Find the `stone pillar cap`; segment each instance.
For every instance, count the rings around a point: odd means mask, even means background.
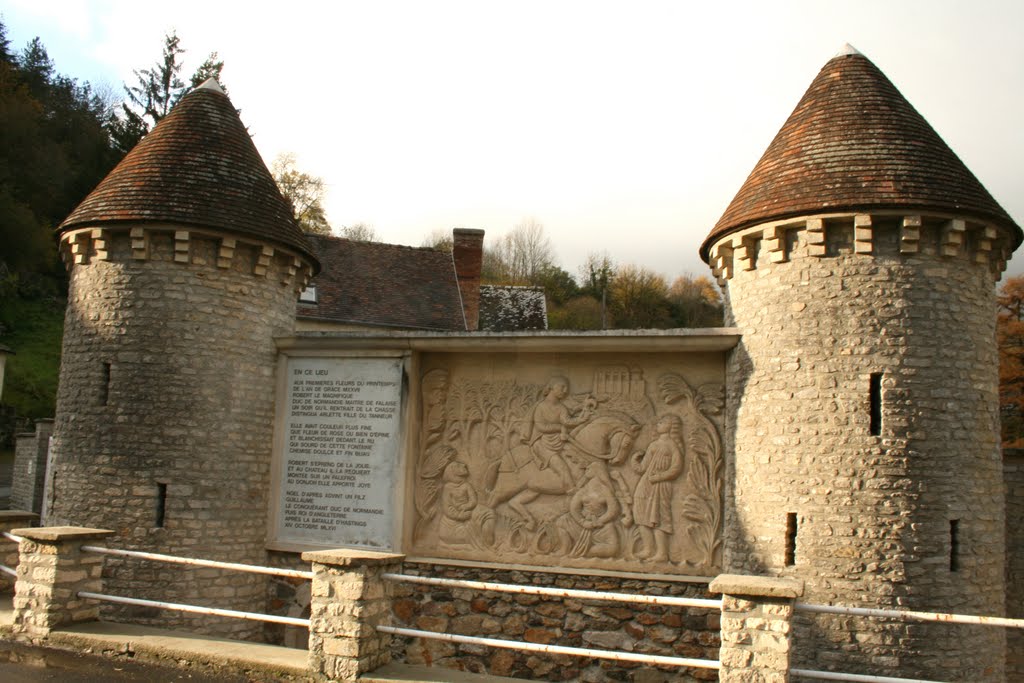
[[[365,550],[351,549],[332,549],[328,550],[302,552],[301,559],[304,561],[337,566],[372,566],[402,562],[406,555]]]
[[[12,534],[36,541],[46,541],[50,542],[59,541],[96,539],[105,538],[116,533],[112,530],[66,526],[59,526],[55,527],[44,527],[17,529],[11,531]]]
[[[712,580],[709,586],[709,591],[713,593],[720,593],[738,596],[789,598],[801,597],[804,592],[804,581],[795,579],[772,577],[724,574]]]

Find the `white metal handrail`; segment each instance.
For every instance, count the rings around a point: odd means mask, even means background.
[[[304,579],[313,579],[313,572],[226,562],[194,558],[189,558],[146,552],[125,550],[95,546],[82,546],[82,551],[115,556],[128,557],[163,562],[216,568],[262,574]]]
[[[853,674],[834,672],[826,672],[802,669],[791,668],[790,673],[794,675],[820,680],[845,681],[856,683],[942,683],[944,682],[922,679],[916,679],[900,678],[860,674]]]
[[[384,573],[381,578],[388,580],[438,586],[523,594],[542,595],[556,597],[671,606],[721,609],[722,599],[706,599],[620,593],[571,589],[567,589],[454,579],[450,579],[390,573]]]
[[[657,665],[682,666],[698,668],[721,669],[719,661],[604,650],[600,650],[514,641],[499,639],[468,636],[386,626],[376,626],[378,631],[395,635],[436,639],[451,642],[482,645],[494,647],[552,654],[558,654],[636,662]]]
[[[17,577],[17,573],[15,569],[6,565],[0,564],[0,572],[16,578]],[[23,539],[22,537],[6,532],[0,532],[0,535],[16,543],[20,543]]]
[[[1014,628],[1024,628],[1024,619],[1013,619],[1009,618],[907,610],[897,610],[874,608],[866,608],[811,604],[807,603],[795,603],[794,610],[812,613],[835,614],[851,616],[859,616],[889,618],[948,623],[970,624]]]
[[[117,596],[82,591],[77,593],[78,597],[102,601],[133,605],[148,606],[194,613],[284,624],[309,628],[310,619],[271,615],[191,605]]]

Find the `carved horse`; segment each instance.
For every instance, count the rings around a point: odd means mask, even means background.
[[[564,495],[572,489],[552,466],[541,469],[528,444],[520,444],[509,449],[498,466],[488,473],[487,489],[491,492],[486,505],[492,509],[503,503],[522,519],[527,529],[534,530],[538,524],[526,506],[541,495]],[[620,413],[613,413],[599,416],[573,429],[562,446],[561,455],[568,466],[574,481],[579,479],[582,467],[577,463],[585,464],[596,459],[607,461],[614,465],[622,463],[628,455],[641,428],[632,418]]]

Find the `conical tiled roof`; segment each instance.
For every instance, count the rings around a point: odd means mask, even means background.
[[[939,136],[875,65],[849,46],[825,64],[701,247],[701,256],[707,261],[710,244],[725,235],[758,223],[815,213],[881,209],[931,210],[977,217],[1010,230],[1015,247],[1022,241],[1022,231]]]
[[[115,167],[58,228],[58,233],[85,225],[128,223],[164,223],[214,229],[291,248],[308,257],[317,269],[317,263],[310,246],[294,219],[288,202],[284,199],[229,99],[214,81],[209,81],[182,98],[170,113]]]

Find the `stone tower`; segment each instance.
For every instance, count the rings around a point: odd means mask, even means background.
[[[998,422],[995,283],[1023,235],[1014,222],[912,106],[868,59],[849,47],[825,65],[701,247],[726,293],[728,316],[744,337],[729,361],[731,484],[726,503],[725,568],[730,572],[790,576],[806,580],[806,602],[921,609],[996,615],[1003,613],[1004,521]],[[1001,628],[908,625],[848,617],[801,617],[795,663],[801,667],[964,681],[1001,680],[1005,642]]]
[[[292,333],[298,291],[319,265],[231,103],[215,82],[209,81],[189,94],[145,137],[58,228],[62,252],[70,272],[50,485],[48,524],[75,524],[117,530],[113,546],[238,562],[265,563],[266,525],[274,412],[275,337]],[[121,595],[250,610],[265,603],[266,583],[260,576],[232,573],[227,581],[218,572],[110,559],[108,591]],[[209,632],[248,637],[262,629],[253,622],[213,620],[127,607],[120,618],[166,624],[184,623]]]

